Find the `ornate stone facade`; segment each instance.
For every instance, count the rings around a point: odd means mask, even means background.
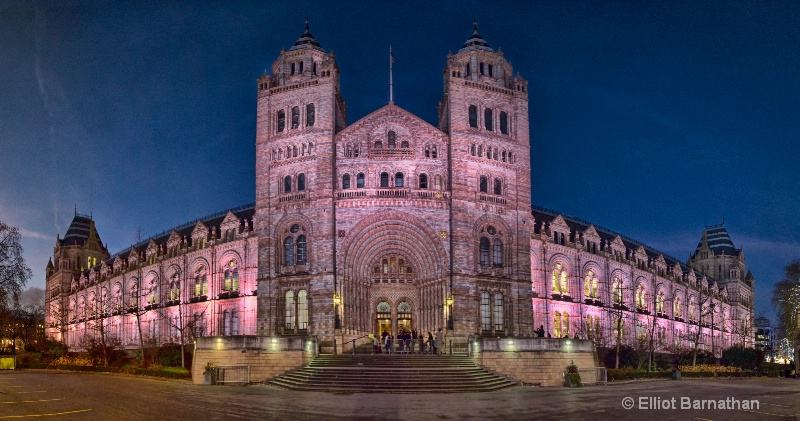
[[[534,325],[546,325],[550,335],[577,332],[585,337],[600,337],[581,326],[585,318],[598,315],[606,334],[610,328],[610,286],[592,287],[584,297],[580,283],[584,276],[597,277],[599,285],[608,285],[617,272],[627,285],[645,285],[647,298],[663,289],[669,298],[683,293],[688,301],[698,276],[687,266],[654,255],[651,250],[556,215],[531,210],[530,152],[527,81],[518,76],[500,51],[494,51],[476,30],[458,52],[447,56],[444,72],[444,94],[438,108],[438,126],[433,126],[391,103],[348,125],[336,57],[325,51],[307,30],[289,50],[282,51],[268,73],[258,79],[255,204],[210,216],[154,237],[112,257],[100,241],[91,219],[77,215],[64,240],[58,239],[48,271],[48,332],[75,347],[84,346],[83,337],[109,332],[127,347],[138,346],[139,337],[160,342],[189,340],[198,335],[316,336],[322,346],[387,330],[446,331],[449,339],[463,342],[470,336],[534,336]],[[725,291],[707,280],[699,290],[726,304]],[[549,275],[559,267],[558,294],[550,290]],[[657,311],[664,322],[674,326],[677,319],[672,313]],[[556,311],[559,315],[559,328],[550,325]],[[721,314],[732,314],[728,303]]]

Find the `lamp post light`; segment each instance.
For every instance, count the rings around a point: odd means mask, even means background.
[[[448,313],[447,328],[448,330],[452,330],[454,329],[453,324],[453,313],[454,297],[451,292],[451,294],[446,298],[446,303],[448,307]]]
[[[341,303],[341,297],[338,293],[334,293],[333,299],[334,305],[334,328],[338,330],[339,329],[341,329],[341,322],[339,314],[339,306]]]

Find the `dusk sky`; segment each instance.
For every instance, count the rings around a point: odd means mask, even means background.
[[[388,48],[394,52],[394,97],[396,104],[435,125],[437,104],[443,92],[442,73],[448,51],[456,52],[472,32],[473,20],[491,47],[500,49],[529,85],[533,203],[594,222],[685,261],[697,245],[705,226],[724,222],[737,248],[741,246],[756,280],[756,313],[772,317],[771,290],[786,265],[800,254],[800,2],[668,1],[404,2],[107,2],[97,1],[19,2],[0,2],[0,220],[21,229],[26,261],[35,275],[27,286],[45,287],[44,270],[58,235],[63,237],[75,211],[93,216],[101,237],[113,255],[136,242],[138,228],[146,238],[186,222],[255,200],[255,136],[256,80],[303,32],[305,19],[324,49],[336,53],[349,125],[388,102]]]

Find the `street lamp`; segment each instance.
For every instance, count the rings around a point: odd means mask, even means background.
[[[340,329],[341,327],[341,323],[339,313],[339,306],[341,303],[341,297],[338,293],[334,293],[333,299],[334,305],[334,328],[336,329]]]
[[[449,330],[453,330],[453,314],[452,314],[454,302],[454,297],[451,292],[451,294],[446,298],[446,303],[448,307],[448,312],[447,329]]]

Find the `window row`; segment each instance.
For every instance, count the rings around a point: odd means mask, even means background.
[[[305,63],[301,60],[302,61],[292,62],[289,65],[289,70],[291,76],[296,74],[300,75],[304,73]],[[318,70],[318,64],[315,60],[312,64],[311,73],[313,76],[318,74],[317,68]]]
[[[494,111],[490,108],[485,108],[482,114],[483,114],[482,124],[484,129],[488,131],[495,131],[495,123],[499,125],[499,129],[500,133],[505,135],[509,134],[510,119],[508,113],[504,111],[500,111],[498,120],[496,123],[494,119]],[[469,126],[473,128],[479,128],[479,116],[478,107],[475,105],[470,105],[468,111]]]
[[[309,144],[302,143],[300,147],[296,145],[290,146],[287,145],[285,148],[275,149],[272,150],[272,160],[275,161],[292,158],[300,156],[312,155],[313,151],[314,144],[310,142]]]
[[[490,193],[489,186],[489,178],[486,176],[479,176],[479,185],[478,190],[482,193]],[[491,193],[497,195],[501,195],[503,190],[503,184],[501,178],[494,178],[493,180]]]
[[[481,145],[472,144],[470,148],[470,156],[484,157],[484,153],[487,159],[499,160],[502,162],[513,163],[513,153],[510,151],[502,150],[498,150],[498,148],[487,147],[485,148]]]
[[[406,187],[407,182],[405,176],[402,172],[398,172],[393,175],[387,172],[382,172],[379,177],[378,186],[382,188],[397,187]],[[422,189],[431,189],[441,190],[443,186],[442,176],[437,174],[431,179],[427,173],[418,174],[417,181],[417,188]],[[341,189],[360,188],[365,188],[365,177],[364,173],[357,173],[354,181],[351,174],[343,174],[341,180]]]
[[[492,242],[488,237],[481,237],[479,244],[479,255],[480,265],[486,267],[493,267],[498,268],[503,267],[503,242],[498,238],[494,238]]]
[[[358,158],[360,155],[360,147],[358,143],[348,143],[343,146],[344,157],[349,158]],[[424,155],[427,158],[436,158],[439,156],[437,145],[425,144]],[[393,136],[390,136],[386,146],[390,149],[396,148],[397,144]],[[383,141],[378,140],[374,144],[374,149],[383,149]],[[404,141],[400,143],[400,149],[406,149],[410,147],[407,141]],[[388,133],[392,134],[395,132],[391,131]]]
[[[295,191],[304,191],[306,188],[306,178],[304,173],[300,173],[295,177],[290,176],[292,175],[287,175],[282,178],[282,193],[290,193],[294,190]]]
[[[387,132],[386,139],[386,148],[393,149],[398,147],[397,136],[395,131],[391,130]],[[374,149],[380,149],[384,148],[384,144],[382,140],[378,139],[373,144]],[[409,143],[406,139],[399,142],[399,147],[405,149],[409,148]]]
[[[305,127],[313,127],[315,123],[315,106],[312,102],[305,106]],[[301,115],[301,108],[298,106],[293,106],[290,111],[291,112],[290,129],[296,129],[300,127]],[[282,109],[277,111],[276,118],[277,133],[283,132],[286,128],[286,111]]]

